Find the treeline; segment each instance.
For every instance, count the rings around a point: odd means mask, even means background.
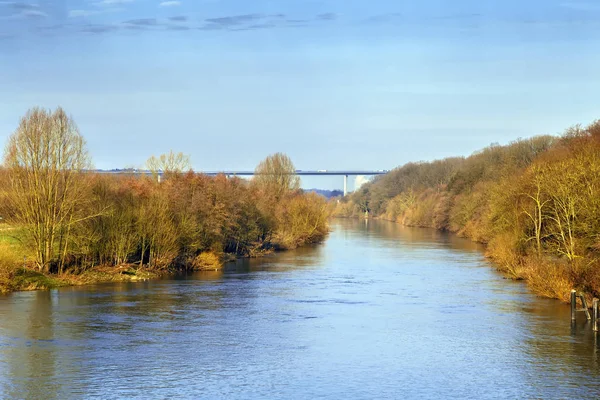
[[[570,289],[574,288],[600,296],[600,121],[586,127],[576,126],[569,129],[561,136],[540,136],[516,141],[504,146],[492,145],[466,158],[460,157],[428,162],[406,164],[364,186],[349,198],[337,205],[335,212],[338,216],[359,216],[368,212],[373,216],[399,222],[408,226],[429,227],[454,232],[487,245],[488,254],[504,272],[517,279],[526,279],[537,293],[549,297],[567,300]]]
[[[279,153],[267,157],[256,169],[257,177],[251,181],[223,176],[211,177],[191,172],[189,158],[180,153],[171,153],[148,159],[147,167],[153,172],[151,176],[98,174],[89,172],[91,165],[83,138],[73,120],[61,109],[50,111],[36,108],[31,110],[22,119],[16,131],[9,139],[0,176],[0,228],[0,236],[9,234],[31,253],[31,265],[46,273],[79,272],[99,265],[110,266],[133,264],[157,270],[177,268],[190,269],[212,268],[228,254],[232,256],[254,256],[271,250],[292,248],[322,240],[328,232],[326,200],[319,195],[302,193],[294,166],[288,157]]]

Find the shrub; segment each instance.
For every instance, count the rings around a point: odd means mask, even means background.
[[[212,252],[203,252],[196,256],[192,262],[192,268],[195,270],[214,270],[222,268],[222,263],[220,257],[216,253],[211,251]]]
[[[535,257],[531,257],[526,260],[524,271],[524,276],[532,290],[537,294],[544,297],[553,298],[566,302],[570,301],[570,292],[576,285],[571,275],[569,267],[567,263],[556,260],[547,259]]]

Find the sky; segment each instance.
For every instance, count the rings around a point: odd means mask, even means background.
[[[277,151],[290,155],[298,170],[390,169],[408,162],[469,154],[488,145],[543,134],[557,134],[572,125],[600,119],[600,0],[410,0],[168,0],[0,0],[0,142],[5,142],[29,107],[64,108],[76,120],[97,168],[141,167],[149,156],[172,151],[188,153],[196,170],[253,169],[264,157]],[[342,178],[309,178],[303,186],[342,188]]]

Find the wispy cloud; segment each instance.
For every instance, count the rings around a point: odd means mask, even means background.
[[[10,1],[0,1],[0,8],[7,8],[9,14],[6,18],[10,19],[19,18],[38,19],[45,18],[49,17],[49,14],[41,8],[38,4],[22,2]]]
[[[18,11],[29,10],[39,10],[40,6],[36,4],[12,1],[0,1],[0,5],[3,5]]]
[[[29,9],[22,12],[21,15],[28,18],[46,18],[50,16],[45,12],[40,10],[33,10]]]
[[[105,33],[110,32],[116,31],[118,29],[116,26],[112,25],[86,25],[81,28],[80,31],[84,33],[97,34]]]
[[[303,19],[289,19],[285,21],[288,24],[294,25],[305,24],[309,23],[309,20]]]
[[[38,31],[43,32],[54,32],[59,31],[65,28],[68,25],[62,24],[57,24],[53,25],[43,26],[37,28]]]
[[[140,18],[138,19],[133,19],[125,21],[123,23],[128,25],[141,26],[154,26],[158,25],[158,23],[157,19],[153,18]]]
[[[265,17],[263,14],[247,14],[243,15],[238,15],[222,17],[206,19],[205,21],[211,24],[219,25],[224,26],[231,26],[238,25],[255,21],[259,20]]]
[[[136,0],[102,0],[95,3],[93,3],[97,6],[111,6],[122,5],[130,3],[132,3]]]
[[[600,4],[596,2],[566,2],[559,5],[562,7],[580,11],[600,11]]]
[[[276,14],[251,14],[235,15],[211,18],[205,20],[206,24],[198,29],[203,30],[217,30],[240,31],[248,31],[274,28],[297,27],[308,27],[312,25],[316,22],[322,22],[335,21],[338,17],[336,13],[326,13],[318,14],[312,18],[306,19],[298,19],[290,18],[285,14],[280,13]]]
[[[316,18],[317,20],[328,21],[335,20],[337,17],[338,16],[334,13],[329,12],[331,13],[326,13],[318,14]]]
[[[177,31],[186,31],[191,29],[187,26],[179,25],[169,25],[165,28],[168,30]]]
[[[110,7],[112,8],[92,9],[86,9],[88,10],[80,9],[70,10],[68,14],[69,18],[88,17],[105,14],[125,12],[125,8]]]
[[[47,24],[35,23],[32,32],[42,35],[46,32],[72,34],[76,33],[93,34],[116,33],[130,31],[187,31],[191,30],[212,31],[218,30],[229,31],[250,31],[291,27],[305,27],[312,26],[317,22],[322,23],[335,20],[339,17],[333,12],[317,14],[307,19],[297,19],[282,13],[253,13],[216,16],[204,19],[202,26],[192,26],[190,16],[183,14],[168,16],[161,18],[152,15],[142,18],[131,18],[136,15],[131,13],[132,17],[119,19],[94,19],[105,14],[132,11],[136,7],[129,7],[124,5],[143,2],[140,0],[86,0],[79,3],[85,7],[67,10],[67,16],[74,21],[68,24],[52,25],[51,14],[34,2],[4,1],[0,0],[0,11],[4,8],[10,10],[4,19],[47,19]],[[164,1],[160,4],[157,0],[155,4],[166,5],[176,5],[180,1]],[[2,33],[14,36],[14,32],[7,31]],[[20,31],[18,37],[26,32]],[[53,0],[38,0],[49,2]],[[148,2],[154,0],[142,0]]]
[[[69,18],[87,17],[95,15],[103,13],[101,12],[103,11],[95,10],[86,10],[78,9],[76,10],[70,10],[68,14]]]
[[[245,31],[256,30],[267,29],[271,28],[276,27],[276,24],[272,23],[262,23],[260,24],[256,24],[250,25],[245,27],[232,29],[234,31]]]
[[[375,15],[367,17],[363,22],[370,23],[385,23],[394,22],[399,20],[403,17],[401,13],[393,12],[395,13],[388,13]]]
[[[197,28],[199,30],[210,31],[219,30],[223,30],[225,27],[221,25],[208,23],[210,24],[206,24]]]
[[[442,20],[463,21],[477,19],[483,17],[483,14],[477,13],[460,13],[458,14],[454,14],[442,15],[434,17],[432,17],[432,19],[437,20]]]
[[[170,7],[179,6],[181,5],[181,1],[164,1],[159,4],[160,7]]]

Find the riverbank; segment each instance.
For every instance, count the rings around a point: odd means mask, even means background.
[[[115,282],[136,282],[159,278],[175,274],[183,269],[175,269],[157,270],[145,266],[141,268],[133,263],[117,266],[106,265],[102,266],[95,266],[80,272],[67,272],[60,274],[43,273],[35,269],[22,266],[18,267],[14,266],[10,267],[0,266],[0,294],[6,294],[17,291],[45,290],[70,286],[77,286]],[[231,261],[231,257],[220,258],[211,253],[203,253],[199,258],[203,262],[194,267],[192,271],[214,271],[221,270],[225,262]]]
[[[130,266],[123,266],[121,267],[94,267],[79,274],[67,273],[55,275],[42,273],[33,269],[21,267],[15,269],[8,278],[4,277],[0,282],[0,294],[7,294],[11,292],[18,291],[45,290],[69,286],[77,286],[101,283],[118,282],[133,282],[154,279],[164,275],[147,269],[137,269]]]
[[[540,296],[569,301],[571,288],[595,297],[600,297],[600,172],[600,120],[584,127],[578,125],[567,129],[562,136],[541,136],[517,140],[506,145],[491,145],[467,157],[456,157],[428,162],[408,163],[363,186],[349,197],[341,200],[336,206],[335,214],[342,216],[360,216],[367,212],[372,216],[416,227],[427,227],[455,233],[487,246],[486,255],[510,278],[526,280],[533,291]]]
[[[253,252],[244,257],[236,257],[235,255],[226,253],[218,255],[213,252],[203,252],[195,258],[192,265],[181,265],[159,270],[146,266],[141,267],[135,264],[125,264],[117,266],[107,265],[96,266],[80,271],[68,271],[60,274],[44,273],[34,268],[16,264],[17,257],[14,249],[15,243],[8,245],[0,240],[0,294],[6,294],[19,291],[46,290],[71,286],[79,286],[115,282],[135,282],[161,278],[179,273],[183,271],[221,271],[226,263],[242,258],[261,258],[287,249],[281,245],[276,247]],[[326,236],[322,236],[321,241],[325,240]]]

